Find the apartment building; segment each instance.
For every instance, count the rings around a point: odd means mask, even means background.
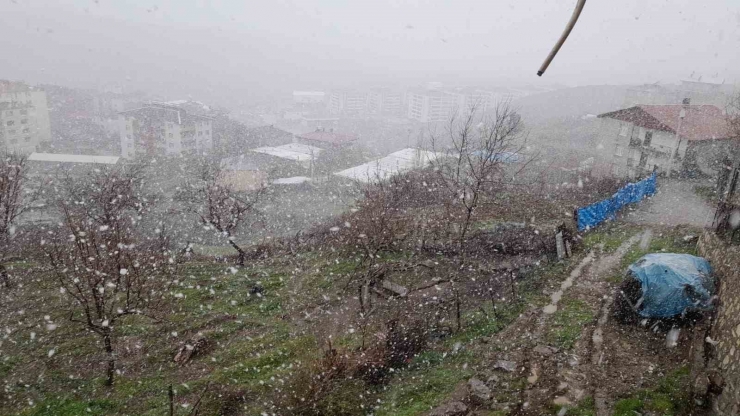
[[[433,122],[448,121],[453,112],[458,110],[460,98],[458,94],[450,93],[445,91],[416,89],[408,92],[407,97],[407,117],[421,122]]]
[[[403,93],[384,88],[378,88],[370,91],[368,95],[367,108],[369,114],[378,115],[387,115],[394,116],[403,115],[404,109],[404,97]]]
[[[726,147],[732,135],[728,127],[723,111],[714,105],[690,105],[690,100],[686,99],[683,105],[640,105],[599,115],[602,120],[602,132],[607,136],[605,141],[614,143],[611,153],[612,176],[634,178],[643,176],[654,170],[668,174],[683,170],[699,174],[713,175],[713,164],[722,159],[722,155],[727,152]]]
[[[46,94],[43,90],[18,82],[0,81],[0,145],[4,150],[25,153],[30,153],[35,151],[40,143],[51,141],[51,132]]]
[[[368,105],[368,95],[366,92],[351,90],[340,90],[338,91],[334,91],[330,94],[328,104],[328,109],[331,114],[340,115],[363,115],[367,113]]]
[[[119,112],[119,129],[122,158],[133,159],[144,156],[154,156],[177,155],[188,153],[197,153],[213,149],[212,118],[205,116],[189,113],[184,109],[176,106],[158,103],[150,103],[140,108]]]

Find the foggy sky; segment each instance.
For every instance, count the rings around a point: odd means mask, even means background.
[[[434,80],[456,84],[498,85],[515,84],[560,84],[573,85],[675,82],[693,73],[734,83],[740,76],[740,2],[733,0],[619,0],[589,0],[574,32],[543,78],[534,75],[570,17],[576,0],[417,0],[413,1],[385,0],[364,1],[341,0],[200,1],[180,0],[117,1],[107,0],[3,0],[0,4],[0,36],[3,40],[0,79],[21,79],[30,82],[96,88],[118,84],[130,91],[138,89],[175,97],[191,97],[233,104],[289,90],[385,84],[403,86]]]

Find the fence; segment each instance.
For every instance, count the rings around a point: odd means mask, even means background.
[[[623,207],[628,204],[639,202],[647,196],[655,194],[657,179],[655,171],[652,175],[636,183],[629,183],[615,193],[612,197],[581,208],[577,209],[577,226],[579,231],[590,229],[609,219],[614,219],[618,211]]]

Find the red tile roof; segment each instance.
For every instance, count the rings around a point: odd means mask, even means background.
[[[723,111],[718,107],[711,105],[639,105],[633,107],[599,115],[598,118],[610,118],[632,123],[643,128],[670,132],[675,134],[678,129],[678,135],[689,140],[701,140],[724,139],[732,136]],[[680,112],[685,108],[685,116],[679,126]]]
[[[345,144],[358,140],[357,136],[346,134],[342,134],[333,132],[323,131],[313,131],[315,132],[306,133],[299,136],[302,139],[311,141],[315,141],[333,144]]]

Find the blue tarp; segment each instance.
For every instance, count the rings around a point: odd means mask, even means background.
[[[641,283],[642,294],[643,300],[637,311],[642,316],[648,318],[665,318],[683,314],[688,309],[706,310],[711,308],[710,301],[715,290],[709,263],[703,258],[685,254],[663,253],[656,253],[646,255],[628,267],[630,274]]]
[[[611,198],[577,209],[577,225],[579,232],[594,227],[608,219],[614,219],[618,211],[625,205],[638,202],[646,197],[654,194],[656,190],[657,178],[655,172],[651,176],[635,183],[629,183],[615,193]]]

